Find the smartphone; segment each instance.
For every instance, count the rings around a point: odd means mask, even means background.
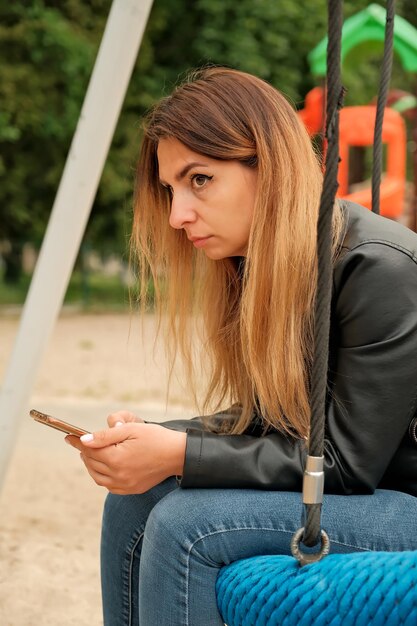
[[[78,437],[88,433],[88,431],[70,424],[59,419],[34,409],[30,410],[30,416],[40,423],[44,424],[67,434],[74,435]]]

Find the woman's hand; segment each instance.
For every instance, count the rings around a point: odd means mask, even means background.
[[[133,413],[129,411],[125,410],[121,410],[111,414],[107,418],[107,423],[110,428],[121,425],[126,423],[130,423],[134,422],[139,423],[143,423],[144,421],[143,419],[137,416]]]
[[[66,437],[66,441],[80,451],[80,455],[89,473],[97,484],[106,488],[112,493],[122,495],[142,493],[171,476],[182,475],[185,455],[186,434],[168,429],[156,424],[151,424],[128,422],[116,427],[83,436],[84,441],[77,437],[71,435]]]

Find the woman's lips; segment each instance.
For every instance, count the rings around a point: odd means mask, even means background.
[[[191,240],[194,246],[197,248],[203,247],[206,243],[211,237],[212,236],[207,236],[209,237],[195,238],[191,238]]]

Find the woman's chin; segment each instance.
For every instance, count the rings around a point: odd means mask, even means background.
[[[202,252],[210,259],[215,261],[222,260],[228,258],[239,257],[246,256],[245,251],[240,250],[236,251],[232,249],[227,250],[223,248],[223,249],[219,247],[215,248],[214,247],[210,248],[207,246]]]
[[[210,259],[216,261],[224,259],[230,256],[231,255],[224,254],[223,252],[223,254],[219,251],[208,250],[204,250],[204,254]]]

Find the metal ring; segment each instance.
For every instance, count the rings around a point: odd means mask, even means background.
[[[322,529],[320,534],[321,542],[319,552],[311,553],[303,553],[299,547],[301,541],[304,533],[304,527],[301,527],[293,536],[291,542],[291,551],[293,556],[299,561],[301,566],[317,562],[329,553],[330,549],[330,541],[326,532]]]

